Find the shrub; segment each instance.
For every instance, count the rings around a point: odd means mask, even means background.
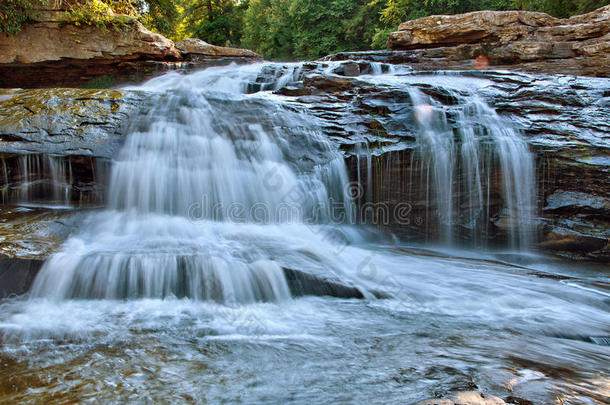
[[[2,0],[0,3],[0,32],[4,33],[15,34],[19,32],[23,23],[28,22],[31,18],[36,9],[43,5],[46,2],[43,0]]]

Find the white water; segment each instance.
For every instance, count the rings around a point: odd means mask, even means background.
[[[349,216],[351,212],[345,166],[336,164],[341,159],[311,122],[271,101],[250,101],[242,94],[246,83],[260,75],[259,70],[249,67],[238,69],[211,69],[189,76],[171,75],[149,82],[144,88],[157,92],[155,102],[148,113],[134,120],[125,144],[113,166],[109,188],[109,212],[99,214],[85,232],[69,239],[62,250],[46,262],[32,289],[32,297],[80,298],[122,298],[184,296],[197,299],[212,299],[221,302],[249,302],[287,299],[290,295],[281,266],[265,249],[257,249],[260,227],[268,232],[279,224],[296,224],[298,233],[311,233],[307,226],[327,222],[329,201],[333,201]],[[293,148],[291,137],[305,137],[305,147],[318,151],[320,163],[305,173],[285,159],[284,150]],[[256,224],[250,236],[249,224]],[[240,116],[245,110],[251,117]],[[234,76],[228,83],[225,76]]]
[[[489,190],[495,176],[501,176],[501,198],[505,205],[499,222],[507,229],[511,248],[527,250],[535,240],[535,227],[533,223],[536,209],[536,192],[534,158],[521,134],[507,118],[501,117],[476,92],[489,83],[484,80],[460,77],[456,75],[425,76],[406,73],[405,75],[370,76],[367,80],[378,85],[389,85],[407,93],[411,99],[414,120],[417,127],[413,135],[418,141],[418,156],[412,157],[411,165],[422,165],[421,178],[410,180],[412,186],[424,190],[428,216],[435,217],[439,224],[440,240],[447,246],[453,245],[456,233],[462,236],[470,230],[470,238],[475,246],[485,245],[481,234],[491,221],[489,207],[492,203]],[[454,101],[446,105],[434,98],[425,94],[422,88],[439,87]],[[372,168],[368,164],[367,172],[370,179]],[[372,202],[372,197],[367,194],[367,201]],[[366,155],[370,161],[370,150]]]
[[[20,203],[24,204],[41,203],[68,206],[72,203],[72,189],[73,185],[72,166],[70,161],[60,157],[37,155],[24,155],[18,157],[13,182],[9,177],[9,165],[3,157],[1,168],[5,187],[2,191],[2,199],[4,203]],[[9,189],[10,183],[14,186]]]
[[[589,343],[588,338],[608,335],[608,298],[600,273],[584,271],[568,283],[532,275],[533,270],[501,264],[480,256],[468,259],[389,246],[356,227],[333,224],[329,201],[336,202],[347,217],[353,217],[347,192],[347,178],[343,161],[317,128],[315,120],[304,111],[289,110],[267,93],[244,95],[266,66],[213,68],[188,75],[168,74],[140,87],[154,92],[152,108],[132,123],[126,143],[112,170],[109,209],[92,214],[45,265],[37,278],[29,300],[10,300],[0,304],[1,360],[7,366],[1,377],[11,382],[13,389],[0,391],[0,401],[47,402],[56,400],[109,402],[406,403],[471,388],[471,384],[498,395],[516,395],[544,404],[561,397],[565,403],[601,403],[610,386],[605,368],[610,357],[607,347]],[[359,287],[365,300],[324,297],[293,297],[283,269],[297,270],[317,278]],[[476,148],[463,152],[469,161]],[[473,198],[481,203],[473,181]],[[374,300],[373,292],[388,298]]]

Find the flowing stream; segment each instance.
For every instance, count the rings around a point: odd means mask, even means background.
[[[490,254],[449,249],[432,251],[406,247],[370,228],[359,225],[343,157],[306,108],[289,103],[271,91],[303,77],[302,65],[260,65],[217,67],[185,75],[171,72],[134,89],[146,92],[151,101],[130,124],[125,143],[112,166],[107,208],[89,214],[82,225],[44,265],[28,297],[0,302],[1,373],[0,402],[61,403],[76,400],[96,402],[243,403],[406,403],[478,389],[503,397],[513,396],[539,403],[603,403],[610,397],[609,296],[603,269],[563,267],[531,253],[531,267],[511,265]],[[507,217],[514,223],[513,246],[525,247],[532,231],[527,227],[533,204],[533,165],[525,144],[476,93],[466,97],[458,149],[448,137],[442,118],[435,117],[439,108],[405,80],[420,127],[417,133],[449,245],[452,219],[459,204],[451,197],[456,164],[466,173],[469,214],[474,222],[488,202],[481,188],[488,175],[482,146],[488,139],[501,160]],[[401,75],[375,64],[370,80],[401,80]]]

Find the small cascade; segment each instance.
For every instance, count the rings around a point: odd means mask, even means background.
[[[414,115],[418,125],[418,130],[416,134],[419,143],[422,162],[426,169],[422,171],[421,185],[425,184],[426,196],[426,206],[433,206],[428,191],[433,190],[440,228],[440,237],[445,243],[450,244],[452,239],[453,213],[453,174],[455,170],[455,155],[454,138],[452,129],[448,124],[444,113],[435,109],[428,98],[414,88],[409,88],[414,107]]]
[[[361,217],[372,207],[385,210],[385,214],[393,219],[376,225],[386,226],[401,237],[418,241],[439,242],[445,245],[467,245],[479,247],[508,246],[517,249],[527,249],[534,241],[535,227],[533,221],[536,206],[534,158],[521,134],[507,118],[502,117],[479,96],[478,88],[485,85],[473,79],[448,74],[438,75],[425,75],[404,72],[379,76],[371,76],[361,79],[379,87],[377,92],[362,103],[366,109],[356,110],[356,114],[369,114],[370,109],[382,111],[380,118],[370,114],[364,125],[374,124],[381,135],[370,139],[368,129],[358,132],[352,144],[348,161],[353,179],[363,186],[357,199]]]
[[[2,158],[2,164],[0,168],[3,172],[0,176],[3,180],[2,204],[37,204],[67,206],[73,205],[74,195],[74,184],[72,163],[70,159],[46,155],[33,154],[31,155],[24,155],[8,158]]]
[[[501,183],[501,197],[505,207],[498,220],[506,224],[511,246],[515,248],[526,248],[531,244],[532,222],[535,206],[535,188],[533,156],[518,132],[481,99],[474,95],[450,90],[450,96],[458,103],[448,106],[426,95],[418,88],[410,86],[408,90],[412,100],[417,129],[415,135],[419,144],[419,159],[423,165],[420,179],[416,180],[425,191],[426,206],[436,211],[441,241],[450,244],[455,233],[470,232],[475,245],[482,243],[481,235],[485,233],[485,229],[492,220],[488,209],[492,204],[490,195],[494,180]]]

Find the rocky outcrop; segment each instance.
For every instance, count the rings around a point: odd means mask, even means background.
[[[170,40],[159,34],[152,33],[136,20],[125,17],[106,27],[91,25],[66,23],[61,12],[46,10],[37,15],[35,21],[25,25],[17,35],[0,34],[0,88],[66,86],[108,87],[119,83],[140,81],[171,69],[186,69],[198,66],[259,60],[260,56],[251,51],[215,46],[193,39],[181,41],[181,45],[177,46]]]
[[[66,24],[62,26],[61,18],[51,16],[47,20],[26,24],[18,35],[12,35],[2,34],[3,38],[0,44],[0,64],[27,64],[58,61],[65,59],[86,60],[97,59],[122,60],[139,59],[175,61],[180,59],[180,54],[172,41],[159,34],[152,33],[135,19],[103,29],[93,25],[80,25]]]
[[[123,139],[123,129],[127,118],[143,105],[142,94],[108,90],[47,89],[43,90],[5,90],[0,93],[0,176],[2,180],[2,202],[6,204],[26,201],[67,205],[99,205],[104,195],[105,180],[110,161],[116,152]]]
[[[180,52],[183,58],[192,61],[197,61],[202,59],[217,58],[248,58],[254,60],[258,60],[262,59],[261,56],[247,49],[224,47],[212,45],[199,39],[191,38],[187,38],[176,43],[176,47]]]
[[[590,13],[565,19],[558,19],[543,13],[520,11],[481,11],[458,15],[425,17],[403,23],[388,39],[388,48],[400,52],[398,58],[416,68],[434,69],[475,67],[475,59],[479,57],[484,66],[488,65],[499,67],[512,66],[520,70],[536,72],[589,75],[609,77],[610,73],[607,68],[610,64],[610,5]]]

